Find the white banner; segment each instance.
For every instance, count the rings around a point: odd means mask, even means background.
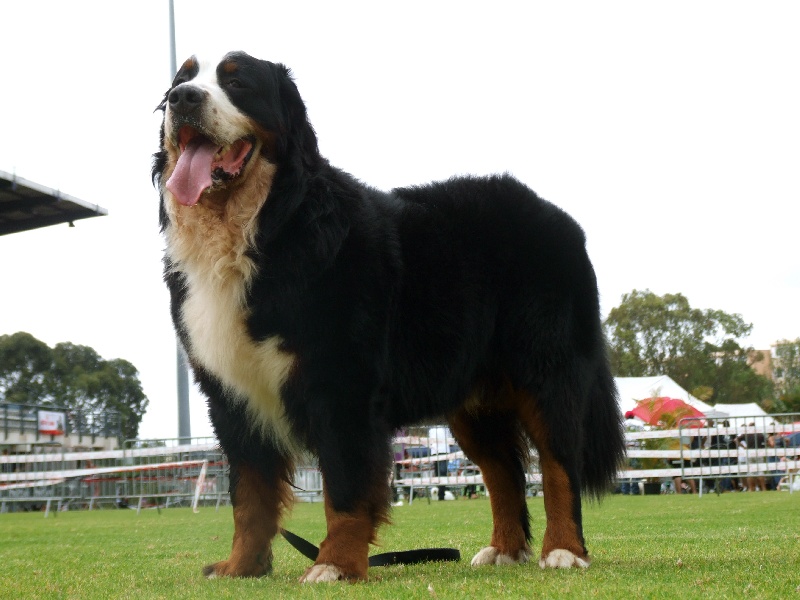
[[[65,431],[66,414],[59,412],[41,411],[38,411],[38,429],[40,433],[51,435],[63,435]]]

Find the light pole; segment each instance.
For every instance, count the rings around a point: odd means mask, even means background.
[[[189,441],[191,437],[188,366],[186,353],[179,339],[176,339],[177,351],[177,383],[178,405],[178,437],[183,441]],[[171,82],[177,73],[175,34],[174,1],[169,0],[170,59],[170,68]]]

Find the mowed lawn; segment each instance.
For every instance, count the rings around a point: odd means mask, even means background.
[[[461,562],[372,568],[369,583],[304,585],[295,582],[310,563],[281,539],[275,541],[274,575],[256,580],[203,580],[201,566],[228,556],[233,528],[231,508],[204,508],[196,515],[190,509],[146,510],[107,510],[88,512],[66,512],[44,518],[42,513],[0,513],[0,598],[123,598],[140,599],[163,598],[457,598],[800,598],[800,494],[768,492],[696,496],[608,496],[602,503],[585,505],[584,529],[593,562],[589,570],[543,571],[534,562],[520,566],[471,568],[470,557],[489,541],[491,523],[488,499],[429,502],[422,500],[393,509],[393,525],[382,530],[379,552],[426,547],[456,547],[463,553]],[[318,544],[325,530],[321,504],[297,504],[286,527]],[[544,526],[543,498],[530,499],[536,555]]]

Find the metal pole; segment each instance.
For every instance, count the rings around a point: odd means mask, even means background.
[[[181,438],[181,442],[188,442],[191,437],[190,410],[189,401],[189,382],[187,361],[185,352],[179,340],[177,342],[177,376],[178,398],[178,437]]]
[[[169,17],[170,39],[170,68],[171,80],[174,78],[177,72],[176,51],[175,42],[175,29],[174,8],[174,4],[173,0],[169,0]]]
[[[176,340],[177,350],[177,382],[178,404],[178,437],[188,442],[191,437],[188,366],[185,352],[179,340]],[[174,0],[169,0],[170,58],[170,80],[173,80],[177,72],[175,33]]]

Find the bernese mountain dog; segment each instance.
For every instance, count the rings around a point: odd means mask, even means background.
[[[316,135],[290,71],[284,66],[232,51],[216,63],[190,58],[183,64],[159,107],[164,113],[159,150],[154,156],[152,176],[160,192],[160,224],[166,243],[163,274],[171,295],[171,314],[197,383],[207,400],[214,429],[231,466],[230,489],[235,529],[230,557],[204,568],[206,577],[266,575],[272,568],[271,543],[293,498],[292,481],[296,459],[314,453],[323,477],[327,532],[316,561],[300,581],[365,580],[369,546],[389,516],[392,433],[412,423],[447,423],[464,453],[479,466],[489,494],[494,526],[490,541],[471,561],[476,566],[527,562],[532,551],[524,472],[534,447],[542,470],[546,521],[539,561],[540,567],[587,567],[590,561],[582,532],[581,495],[600,496],[613,482],[624,454],[624,437],[600,319],[597,285],[581,227],[567,214],[509,175],[466,177],[385,192],[369,187],[331,164],[320,154]]]

